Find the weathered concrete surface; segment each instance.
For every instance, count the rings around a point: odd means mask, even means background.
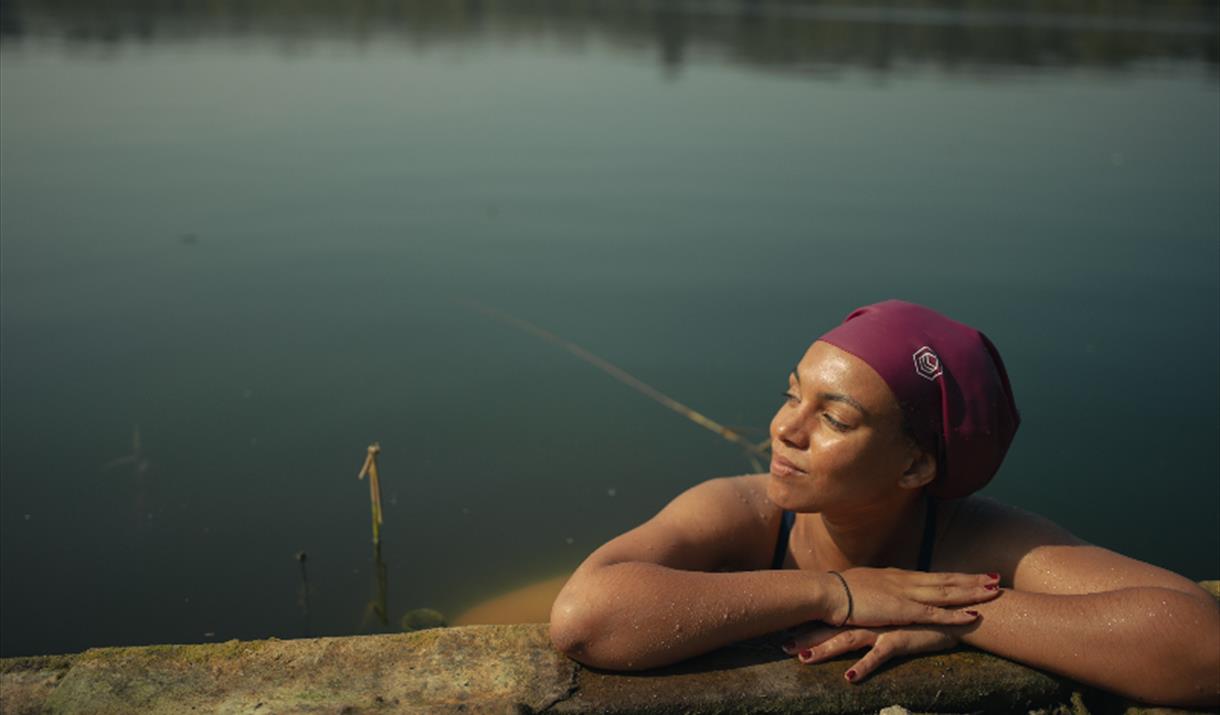
[[[569,694],[577,667],[550,647],[545,628],[535,625],[441,629],[405,634],[281,641],[275,640],[199,645],[93,649],[71,658],[66,672],[24,658],[5,664],[0,679],[0,709],[5,713],[167,713],[200,712],[229,713],[501,712],[540,711]],[[58,681],[48,693],[49,682]]]
[[[913,660],[885,670],[858,687],[842,680],[843,663],[806,667],[783,655],[775,644],[753,643],[734,646],[675,667],[644,674],[605,673],[583,668],[557,653],[550,645],[545,624],[440,629],[399,635],[95,649],[67,657],[5,660],[0,677],[0,709],[5,713],[353,713],[678,713],[835,713],[874,712],[894,702],[915,710],[1021,712],[1039,708],[1055,709],[1070,701],[1071,686],[1044,674],[994,657],[970,651]]]
[[[915,712],[1026,712],[1039,709],[1070,712],[1071,684],[1023,666],[972,650],[906,660],[883,669],[858,686],[846,682],[842,674],[859,655],[807,667],[784,655],[775,644],[754,643],[732,646],[672,668],[641,674],[581,671],[576,692],[553,707],[557,713],[806,713],[811,714],[874,713],[895,703]]]
[[[841,678],[849,659],[808,667],[782,655],[775,644],[763,641],[736,645],[671,668],[632,674],[602,672],[581,667],[552,650],[544,624],[442,628],[408,634],[196,645],[93,649],[77,655],[0,659],[0,713],[16,715],[31,713],[389,713],[875,713],[894,704],[913,712],[1153,713],[1182,711],[1139,709],[1124,701],[1077,688],[1070,682],[970,649],[899,661],[855,686]],[[1220,598],[1220,581],[1204,585]]]

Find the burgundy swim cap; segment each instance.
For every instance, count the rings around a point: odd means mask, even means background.
[[[1020,422],[1006,370],[996,347],[981,332],[922,306],[898,300],[891,300],[856,309],[840,325],[818,338],[865,361],[884,379],[898,400],[918,444],[937,447],[938,475],[929,486],[929,493],[940,498],[963,497],[985,486],[998,470]]]

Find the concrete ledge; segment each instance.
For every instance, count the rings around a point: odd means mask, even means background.
[[[844,659],[808,668],[783,655],[773,642],[757,641],[735,645],[673,667],[635,674],[602,672],[580,666],[552,650],[544,623],[500,626],[473,626],[388,635],[92,649],[76,655],[0,659],[0,713],[16,715],[31,713],[407,713],[875,713],[895,705],[915,712],[1040,712],[1044,713],[1139,712],[1137,706],[1009,661],[969,649],[899,661],[858,686],[846,683],[840,675],[851,661]]]

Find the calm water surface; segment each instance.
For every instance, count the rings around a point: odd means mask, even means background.
[[[682,489],[706,477],[750,471],[743,452],[477,304],[530,321],[601,356],[703,413],[762,438],[790,368],[810,341],[858,305],[896,296],[925,303],[984,329],[1005,354],[1025,423],[989,495],[1049,516],[1089,540],[1201,579],[1220,577],[1220,240],[1220,92],[1214,7],[1171,15],[972,13],[927,4],[855,10],[823,5],[686,4],[626,9],[527,3],[511,11],[459,3],[406,3],[361,12],[234,3],[229,14],[122,5],[4,4],[0,61],[0,654],[67,652],[98,645],[353,633],[393,629],[404,612],[426,606],[452,615],[494,593],[568,570],[598,544],[649,516]],[[355,480],[367,443],[381,441],[388,626],[367,605],[378,600],[365,484]],[[295,552],[308,552],[307,595]]]

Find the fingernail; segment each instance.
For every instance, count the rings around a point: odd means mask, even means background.
[[[985,590],[994,591],[998,590],[999,586],[995,584],[984,585]]]
[[[806,649],[799,652],[799,657],[804,660],[808,660],[808,659],[812,658],[812,652],[810,649]]]
[[[857,678],[857,674],[854,669],[846,672],[845,676],[848,681],[854,682]]]
[[[979,615],[978,611],[974,610],[965,610],[965,613],[976,617]]]
[[[988,577],[994,580],[999,580],[1000,578],[1000,574],[995,572],[991,572],[987,574]]]
[[[796,647],[795,641],[787,641],[781,645],[782,650],[790,654],[795,651]]]

